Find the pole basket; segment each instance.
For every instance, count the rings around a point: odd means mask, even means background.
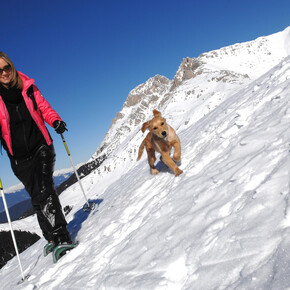
[[[92,211],[94,210],[96,205],[95,204],[94,202],[90,201],[87,202],[89,203],[85,203],[83,207],[83,211],[88,212]]]
[[[23,283],[28,280],[29,280],[30,276],[30,274],[27,274],[26,276],[19,281],[18,281],[17,285],[19,285]]]

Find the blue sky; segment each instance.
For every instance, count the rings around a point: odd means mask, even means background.
[[[87,161],[96,150],[108,130],[115,115],[122,107],[130,91],[137,86],[157,74],[173,78],[183,57],[197,57],[202,53],[236,43],[252,40],[260,36],[267,35],[283,30],[290,25],[290,0],[284,0],[235,0],[181,0],[177,1],[165,0],[160,1],[156,0],[53,0],[49,1],[29,0],[12,0],[1,3],[1,50],[7,53],[15,64],[16,68],[35,80],[42,93],[67,124],[69,130],[65,136],[75,164]],[[20,182],[13,175],[6,152],[1,155],[0,177],[5,188]],[[60,137],[50,130],[53,137],[57,156],[56,169],[71,167]]]

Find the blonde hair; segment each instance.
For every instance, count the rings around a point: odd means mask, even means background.
[[[0,52],[0,58],[1,58],[7,62],[11,67],[11,71],[12,77],[10,85],[10,87],[15,87],[19,89],[21,89],[23,88],[23,84],[22,80],[19,75],[15,68],[14,64],[13,63],[9,57],[3,52]]]

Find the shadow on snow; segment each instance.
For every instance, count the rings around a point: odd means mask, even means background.
[[[88,201],[91,202],[95,203],[96,206],[94,210],[88,212],[83,210],[82,208],[75,213],[73,219],[68,225],[68,229],[71,235],[72,240],[76,240],[75,239],[78,233],[81,228],[82,223],[88,218],[91,213],[94,213],[98,211],[98,207],[103,201],[103,199],[94,199],[96,200],[92,200]]]

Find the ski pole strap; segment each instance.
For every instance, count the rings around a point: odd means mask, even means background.
[[[70,156],[71,155],[65,140],[63,136],[63,134],[61,134],[61,137],[65,147],[68,155]]]

